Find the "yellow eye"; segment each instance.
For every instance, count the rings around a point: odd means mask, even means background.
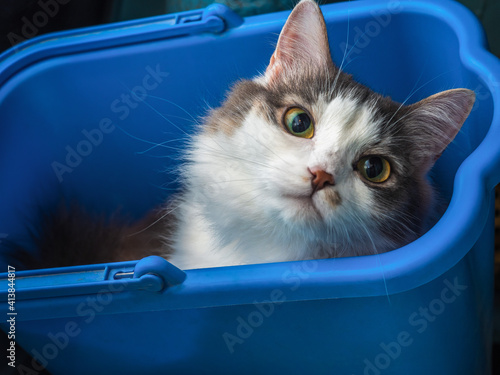
[[[287,110],[284,116],[283,120],[285,128],[293,135],[304,138],[312,138],[314,134],[314,125],[312,120],[309,114],[304,110],[298,107],[294,107]]]
[[[391,171],[390,165],[388,161],[382,157],[378,156],[368,156],[361,158],[357,164],[357,169],[365,179],[371,182],[378,183],[384,182],[389,178]]]

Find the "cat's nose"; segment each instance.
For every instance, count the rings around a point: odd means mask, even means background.
[[[320,190],[329,185],[333,186],[334,184],[335,186],[335,181],[333,176],[327,172],[319,168],[311,168],[313,169],[309,169],[309,171],[312,175],[311,180],[313,191],[317,191]]]

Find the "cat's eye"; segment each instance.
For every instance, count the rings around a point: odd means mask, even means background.
[[[385,182],[389,178],[391,171],[390,165],[388,161],[384,158],[379,156],[367,156],[360,159],[357,164],[357,169],[364,178],[370,182],[379,183]]]
[[[289,109],[285,112],[283,120],[285,128],[293,135],[299,137],[311,139],[314,134],[314,125],[310,115],[306,111],[301,108],[295,107]]]

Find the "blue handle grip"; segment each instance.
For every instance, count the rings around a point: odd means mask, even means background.
[[[176,267],[161,257],[151,256],[136,262],[117,263],[106,265],[79,266],[45,270],[25,271],[16,272],[14,281],[15,295],[16,300],[22,300],[92,294],[107,292],[115,293],[134,291],[160,292],[170,287],[181,284],[186,278],[186,273]],[[0,301],[8,301],[9,275],[4,273],[0,277]]]
[[[38,61],[54,57],[104,48],[131,44],[177,37],[187,35],[206,33],[218,34],[230,28],[239,26],[243,23],[243,19],[227,7],[221,4],[213,4],[205,9],[185,12],[111,24],[88,28],[84,28],[48,34],[33,38],[17,45],[0,54],[0,86],[19,71]]]

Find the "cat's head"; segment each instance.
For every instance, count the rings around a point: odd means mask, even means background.
[[[207,212],[216,223],[234,228],[238,232],[255,230],[283,241],[300,241],[307,245],[306,254],[297,249],[288,259],[366,254],[386,251],[410,242],[420,235],[432,201],[432,190],[425,175],[457,133],[471,110],[475,96],[471,90],[458,89],[441,92],[412,105],[403,105],[373,92],[336,67],[331,59],[325,23],[319,7],[311,0],[303,0],[294,9],[281,32],[276,49],[264,74],[251,81],[243,81],[236,84],[222,107],[213,111],[196,145],[201,149],[190,157],[200,163],[193,184],[201,184],[215,192],[206,200]]]

